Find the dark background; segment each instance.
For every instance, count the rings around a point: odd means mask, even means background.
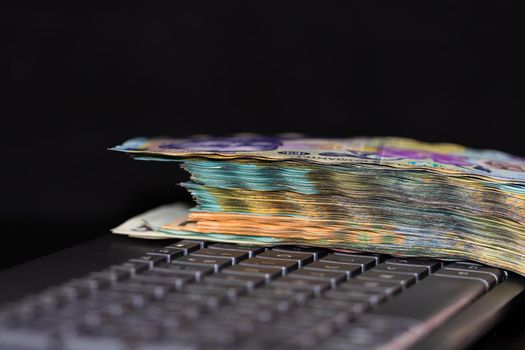
[[[196,133],[222,134],[251,131],[268,134],[292,130],[316,136],[399,135],[430,141],[449,141],[482,148],[495,148],[525,157],[523,130],[524,100],[523,12],[512,3],[500,1],[487,6],[477,1],[390,2],[356,1],[337,5],[324,2],[272,3],[173,1],[169,4],[126,2],[77,2],[15,1],[1,3],[3,82],[1,147],[2,151],[0,226],[5,251],[0,257],[1,266],[13,264],[104,233],[128,217],[169,201],[191,199],[174,184],[186,177],[175,165],[137,162],[105,149],[134,136],[151,135],[185,136]]]

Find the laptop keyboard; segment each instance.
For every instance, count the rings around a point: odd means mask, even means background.
[[[463,262],[445,263],[434,260],[396,258],[375,254],[346,254],[319,248],[288,246],[270,248],[181,240],[166,247],[50,289],[0,309],[0,349],[140,349],[148,350],[187,349],[342,349],[407,348],[457,311],[506,279],[505,271],[473,263]]]

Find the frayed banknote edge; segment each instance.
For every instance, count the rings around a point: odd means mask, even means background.
[[[125,235],[136,238],[153,239],[171,239],[175,238],[192,239],[207,239],[218,242],[241,243],[268,245],[282,244],[282,240],[268,237],[262,237],[242,236],[210,233],[206,234],[196,232],[180,230],[170,230],[162,229],[162,226],[175,221],[184,222],[187,218],[190,205],[183,203],[174,203],[155,208],[131,218],[115,228],[111,229],[111,233]]]
[[[111,230],[112,233],[126,235],[133,238],[150,239],[175,239],[173,238],[207,240],[218,242],[240,244],[268,246],[279,245],[302,245],[295,243],[287,242],[282,239],[268,237],[254,236],[246,236],[210,233],[204,233],[180,230],[171,230],[163,229],[162,226],[175,221],[182,222],[186,220],[190,209],[190,205],[183,203],[174,203],[155,208],[131,218]],[[330,249],[341,252],[350,253],[365,253],[362,251],[343,248],[330,247]],[[442,260],[453,261],[458,261],[464,259],[446,258],[438,257]],[[392,256],[403,257],[407,257],[407,255],[401,254],[392,254]],[[307,247],[307,242],[303,245]]]

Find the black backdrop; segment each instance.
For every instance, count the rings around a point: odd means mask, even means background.
[[[475,147],[494,148],[525,156],[523,133],[524,78],[523,65],[524,28],[523,12],[511,3],[500,1],[486,6],[477,1],[392,2],[356,1],[336,5],[323,2],[273,3],[173,1],[168,4],[127,2],[76,2],[16,1],[1,3],[0,19],[4,38],[2,81],[6,84],[2,101],[2,196],[0,216],[4,246],[14,247],[0,257],[2,265],[18,262],[103,233],[128,217],[162,203],[191,198],[173,185],[186,176],[172,164],[135,163],[123,155],[109,152],[105,149],[133,136],[164,135],[183,136],[196,133],[225,134],[248,130],[268,134],[291,130],[317,136],[398,135],[430,141],[451,141]]]

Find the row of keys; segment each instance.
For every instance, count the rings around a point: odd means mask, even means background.
[[[486,291],[506,277],[500,270],[469,263],[453,263],[442,268],[441,262],[431,260],[390,258],[372,254],[368,255],[331,252],[326,249],[282,246],[269,249],[259,247],[216,244],[183,240],[151,252],[141,257],[73,281],[24,301],[11,310],[17,321],[13,323],[13,318],[0,313],[0,325],[9,323],[33,329],[40,327],[63,330],[64,344],[99,339],[120,344],[120,340],[153,342],[151,348],[193,343],[182,334],[199,335],[199,342],[206,348],[212,343],[230,346],[235,343],[243,347],[252,343],[274,345],[293,341],[302,346],[315,344],[331,334],[336,334],[349,325],[351,320],[371,309],[376,317],[400,317],[416,322],[423,322],[429,315],[402,314],[394,296],[408,288],[418,290],[418,285],[439,284],[441,280],[457,279],[460,284],[465,281]],[[332,341],[333,347],[345,341],[335,336]],[[302,337],[286,340],[299,332]],[[417,301],[421,291],[410,297]],[[73,333],[70,329],[75,322],[78,326]],[[149,325],[147,329],[140,328],[140,323]],[[389,310],[382,305],[393,305]],[[273,332],[275,336],[263,338]],[[210,334],[218,337],[214,342]]]

